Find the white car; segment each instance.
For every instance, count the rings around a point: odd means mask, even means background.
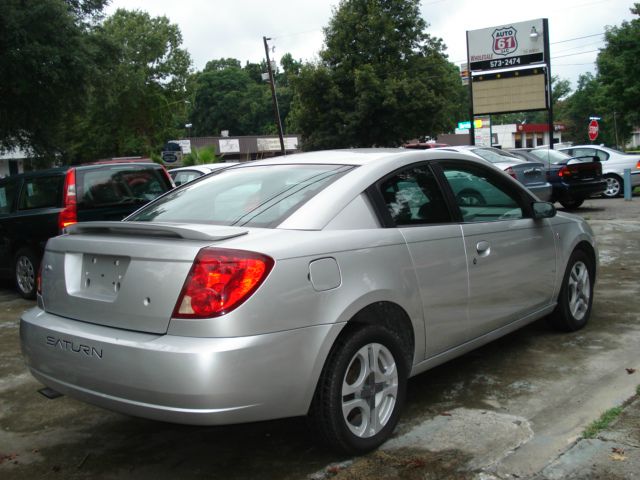
[[[640,185],[640,155],[628,154],[604,146],[588,145],[579,145],[557,150],[567,153],[573,157],[598,157],[602,165],[602,169],[603,175],[607,181],[607,188],[603,195],[609,198],[613,198],[623,194],[624,190],[623,186],[624,170],[631,169],[631,181],[632,189]]]
[[[237,164],[239,162],[222,162],[218,163],[204,164],[175,168],[168,171],[176,186],[178,186],[187,183],[211,172],[232,166]]]

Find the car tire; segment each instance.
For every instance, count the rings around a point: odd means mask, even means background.
[[[565,209],[570,210],[576,209],[580,207],[584,202],[584,199],[569,199],[571,200],[566,200],[560,201],[560,203]]]
[[[334,451],[347,455],[360,454],[373,450],[389,438],[397,424],[405,397],[409,363],[402,341],[397,333],[378,325],[362,325],[354,329],[350,328],[338,338],[328,357],[319,380],[309,413],[309,421],[319,440]]]
[[[615,198],[623,194],[623,182],[621,178],[613,174],[609,174],[604,176],[607,183],[606,189],[603,193],[603,197],[608,198]]]
[[[553,327],[559,330],[567,332],[577,331],[585,326],[589,319],[592,307],[594,280],[594,262],[583,250],[575,250],[569,259],[559,295],[557,305],[549,318]]]
[[[14,278],[16,287],[21,296],[27,299],[34,299],[36,296],[36,286],[37,274],[39,266],[39,260],[35,253],[29,248],[20,248],[17,252],[14,258]]]

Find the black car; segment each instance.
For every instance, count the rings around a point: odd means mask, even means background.
[[[565,209],[575,209],[580,207],[586,198],[603,194],[607,187],[607,183],[602,174],[602,166],[598,159],[593,157],[572,157],[558,151],[547,148],[523,149],[511,149],[511,153],[531,162],[542,162],[545,166],[547,178],[552,187],[552,195],[551,202],[559,202]]]
[[[120,220],[151,200],[171,189],[173,184],[164,167],[149,161],[107,161],[77,166],[68,166],[14,175],[0,180],[0,277],[13,278],[20,294],[26,298],[34,298],[36,290],[36,276],[47,239],[61,234],[65,227],[78,222],[96,220]]]

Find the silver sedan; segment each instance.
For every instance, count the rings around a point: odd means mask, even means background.
[[[301,154],[234,166],[214,176],[204,176],[164,195],[121,222],[80,223],[48,242],[42,265],[37,306],[21,316],[21,339],[24,356],[33,375],[50,389],[112,410],[158,420],[201,425],[226,424],[305,415],[324,443],[344,453],[361,453],[377,447],[393,433],[404,401],[407,379],[547,315],[556,328],[570,332],[584,327],[590,317],[598,255],[591,228],[578,217],[556,212],[551,204],[539,201],[513,178],[471,155],[447,151],[349,150]],[[485,201],[473,202],[476,193]]]

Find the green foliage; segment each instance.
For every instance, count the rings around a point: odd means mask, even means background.
[[[226,66],[225,68],[212,70],[206,69],[198,75],[196,83],[195,102],[191,117],[194,128],[195,134],[200,136],[213,135],[220,135],[221,130],[228,130],[233,135],[253,135],[263,132],[262,127],[272,119],[269,91],[267,86],[256,83],[247,72],[238,66]]]
[[[629,22],[625,21],[618,27],[609,27],[605,34],[606,46],[598,53],[597,63],[599,73],[598,77],[603,87],[604,93],[608,100],[606,107],[606,113],[616,112],[618,132],[620,136],[626,138],[630,135],[632,127],[640,124],[640,64],[638,60],[640,56],[640,3],[635,3],[631,12],[638,16]]]
[[[57,136],[64,127],[67,116],[73,112],[83,108],[87,82],[92,74],[92,68],[97,56],[95,45],[91,40],[89,26],[101,12],[107,0],[33,0],[28,2],[11,1],[3,2],[0,12],[0,150],[21,146],[31,148],[36,154],[53,156],[61,151]]]
[[[619,417],[623,410],[623,407],[615,407],[606,411],[596,420],[589,424],[583,432],[581,437],[588,439],[595,438],[600,432],[604,430],[608,427]]]
[[[151,17],[145,12],[119,9],[95,31],[94,36],[103,53],[103,61],[95,67],[98,71],[94,77],[89,91],[86,109],[68,120],[76,125],[66,140],[69,157],[75,161],[104,157],[144,154],[157,150],[167,139],[178,136],[183,130],[186,113],[187,87],[189,75],[190,59],[188,53],[180,47],[182,37],[178,27],[170,22],[166,17]]]
[[[579,77],[577,88],[573,94],[563,102],[558,109],[556,117],[561,118],[567,127],[567,132],[562,136],[567,140],[578,144],[591,143],[588,137],[588,130],[589,118],[594,116],[601,117],[599,124],[600,128],[597,143],[615,144],[615,137],[613,113],[609,113],[610,99],[607,97],[599,78],[587,72]]]
[[[191,153],[183,156],[182,165],[185,166],[189,166],[205,164],[215,163],[219,162],[219,158],[216,156],[215,151],[212,147],[204,147],[200,149],[193,148]]]
[[[295,93],[289,125],[302,134],[304,149],[369,146],[395,146],[415,137],[432,136],[452,129],[461,109],[458,101],[464,98],[464,89],[460,84],[457,68],[447,61],[442,41],[426,33],[427,23],[420,17],[419,0],[343,0],[325,30],[325,49],[320,52],[319,64],[302,66],[292,81]]]
[[[221,130],[227,130],[234,136],[272,133],[276,131],[272,108],[270,87],[260,78],[262,65],[249,63],[242,69],[239,61],[232,59],[221,59],[216,61],[210,61],[202,72],[198,74],[195,83],[194,105],[190,117],[194,125],[195,134],[201,136],[220,135]],[[288,109],[287,91],[280,89],[278,93],[285,116]]]

